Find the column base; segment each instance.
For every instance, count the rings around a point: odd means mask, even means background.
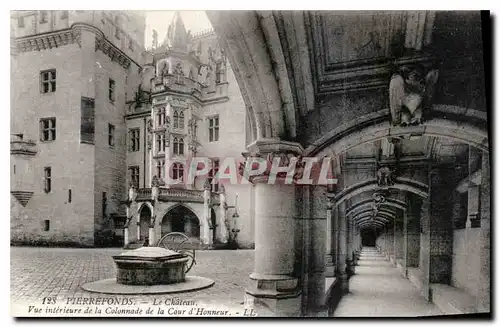
[[[333,259],[331,255],[327,255],[325,259],[325,277],[334,277],[335,275],[335,267],[333,263]]]
[[[342,294],[346,294],[349,293],[349,277],[347,273],[345,272],[343,273],[338,273],[338,277],[340,284],[342,292]]]
[[[354,260],[349,260],[345,263],[347,264],[346,268],[346,272],[349,277],[355,274],[355,269]]]
[[[282,317],[299,317],[301,313],[301,292],[299,287],[297,278],[286,275],[272,275],[253,273],[249,276],[252,280],[252,285],[245,290],[245,309],[253,310],[257,316]]]

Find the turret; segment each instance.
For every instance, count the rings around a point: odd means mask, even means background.
[[[189,39],[188,33],[187,33],[183,22],[180,14],[177,10],[174,15],[171,23],[169,26],[166,39],[166,43],[170,48],[186,52]]]

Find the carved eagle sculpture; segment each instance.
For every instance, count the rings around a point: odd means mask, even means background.
[[[391,79],[389,89],[391,118],[393,125],[398,126],[417,125],[421,123],[424,115],[425,115],[431,101],[439,74],[438,70],[430,70],[424,78],[422,68],[418,67],[402,67],[399,73],[393,75]]]

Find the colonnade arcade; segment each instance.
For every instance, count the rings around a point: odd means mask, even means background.
[[[255,204],[255,269],[250,273],[251,285],[245,292],[245,303],[265,315],[291,316],[326,315],[332,299],[349,291],[349,277],[356,273],[357,256],[364,241],[374,243],[421,291],[428,300],[433,286],[461,284],[453,244],[458,229],[465,224],[465,233],[478,231],[481,243],[474,295],[478,306],[489,309],[490,211],[490,165],[484,85],[479,81],[482,77],[482,54],[477,47],[464,46],[481,30],[472,28],[481,18],[477,15],[454,26],[453,35],[446,28],[456,17],[432,12],[343,13],[339,12],[247,12],[206,12],[222,45],[225,49],[246,103],[252,141],[248,146],[248,157],[288,154],[322,158],[329,157],[339,183],[333,188],[317,185],[269,184],[266,177],[254,178]],[[422,108],[424,115],[409,114],[409,124],[402,124],[397,99],[388,95],[398,87],[391,79],[391,73],[419,67],[426,78],[427,90],[436,90],[434,94],[426,93]],[[457,69],[467,60],[473,61],[478,70],[465,74]],[[379,47],[363,48],[363,36],[371,36]],[[344,41],[352,31],[351,44],[359,43],[360,48],[347,47]],[[452,38],[461,49],[452,54],[454,43],[437,42]],[[369,25],[383,23],[384,19],[391,21],[391,27]],[[397,35],[402,42],[397,44],[391,43]],[[467,85],[472,92],[460,91]],[[358,20],[367,20],[365,24],[356,24]],[[456,54],[470,52],[469,57]],[[376,13],[377,19],[368,20]],[[370,33],[376,27],[377,34]]]

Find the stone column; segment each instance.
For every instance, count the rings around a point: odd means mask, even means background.
[[[347,239],[347,228],[346,205],[344,201],[338,205],[338,219],[339,225],[338,229],[339,239],[339,248],[337,272],[336,275],[339,279],[341,283],[341,287],[344,294],[349,292],[349,286],[347,266],[347,254],[348,250]]]
[[[202,244],[207,245],[211,245],[210,229],[211,219],[210,205],[211,197],[210,184],[207,179],[206,183],[205,181],[203,196],[204,200],[203,209],[203,221],[201,225],[201,231],[200,240]]]
[[[447,189],[447,183],[452,177],[446,175],[447,171],[434,169],[429,174],[429,197],[423,200],[422,207],[422,230],[423,236],[421,239],[421,268],[423,273],[422,292],[427,301],[431,299],[430,285],[433,283],[450,284],[451,278],[452,248],[453,235],[451,214],[452,190]]]
[[[334,233],[335,231],[333,227],[332,216],[332,205],[327,198],[328,204],[327,203],[326,220],[326,234],[325,251],[326,255],[325,262],[326,266],[325,267],[325,277],[334,277],[334,269],[335,269],[334,265],[333,260],[335,253],[333,249],[333,246],[335,238]]]
[[[301,293],[299,283],[295,269],[295,233],[297,213],[296,194],[295,184],[286,184],[279,177],[275,182],[266,174],[250,178],[254,185],[255,231],[255,256],[254,271],[250,276],[251,284],[245,291],[245,307],[254,309],[259,316],[298,316],[301,312]],[[268,158],[278,157],[282,154],[300,154],[304,150],[298,143],[270,140],[259,140],[251,144],[248,148],[253,156]]]
[[[401,212],[400,215],[396,214],[395,227],[395,266],[399,268],[401,272],[405,275],[406,274],[405,269],[406,271],[404,260],[405,252],[405,244],[404,227],[406,218],[405,212]]]
[[[227,206],[225,190],[223,185],[220,185],[220,191],[219,195],[220,201],[220,206],[218,227],[218,231],[219,241],[224,244],[228,242],[228,231],[226,225]]]
[[[403,258],[402,263],[403,267],[402,268],[402,273],[406,278],[408,274],[407,270],[408,264],[408,243],[409,238],[408,233],[409,235],[408,222],[408,213],[404,211],[403,216],[403,246]]]
[[[129,243],[129,232],[128,223],[129,219],[130,209],[129,205],[127,205],[126,210],[126,220],[124,228],[124,245],[122,246],[126,247]]]
[[[333,239],[333,261],[335,272],[336,272],[340,261],[339,260],[339,226],[338,211],[338,207],[333,207],[332,213],[332,217]]]
[[[137,220],[136,224],[137,234],[137,241],[140,241],[141,240],[140,225],[140,216],[141,215],[137,214]]]
[[[408,267],[419,267],[420,240],[420,224],[419,203],[416,202],[415,195],[409,194],[407,201],[407,209],[405,217],[405,221],[406,227],[405,233],[406,249],[405,255],[406,272]]]
[[[300,215],[303,219],[303,225],[308,227],[303,229],[302,256],[303,272],[301,275],[301,281],[308,281],[303,284],[302,293],[302,316],[326,317],[328,312],[326,304],[326,290],[325,275],[326,241],[328,229],[326,227],[327,214],[326,191],[326,187],[322,186],[310,186],[306,185],[301,187],[303,192],[297,192],[302,194],[302,203]],[[332,250],[330,245],[327,250]]]
[[[353,258],[353,241],[352,228],[353,230],[352,224],[353,220],[350,218],[346,216],[346,241],[347,245],[346,262],[347,265],[346,270],[348,275],[350,276],[354,274],[355,270]]]
[[[153,212],[151,219],[151,221],[149,227],[149,236],[148,245],[151,246],[155,246],[156,242],[156,237],[154,228],[155,224],[156,217],[154,213]]]
[[[481,312],[490,312],[490,302],[491,274],[490,270],[491,258],[491,236],[490,227],[491,205],[491,180],[489,152],[484,151],[482,155],[481,184],[480,213],[481,213],[480,240],[480,271],[478,287],[478,306]]]

